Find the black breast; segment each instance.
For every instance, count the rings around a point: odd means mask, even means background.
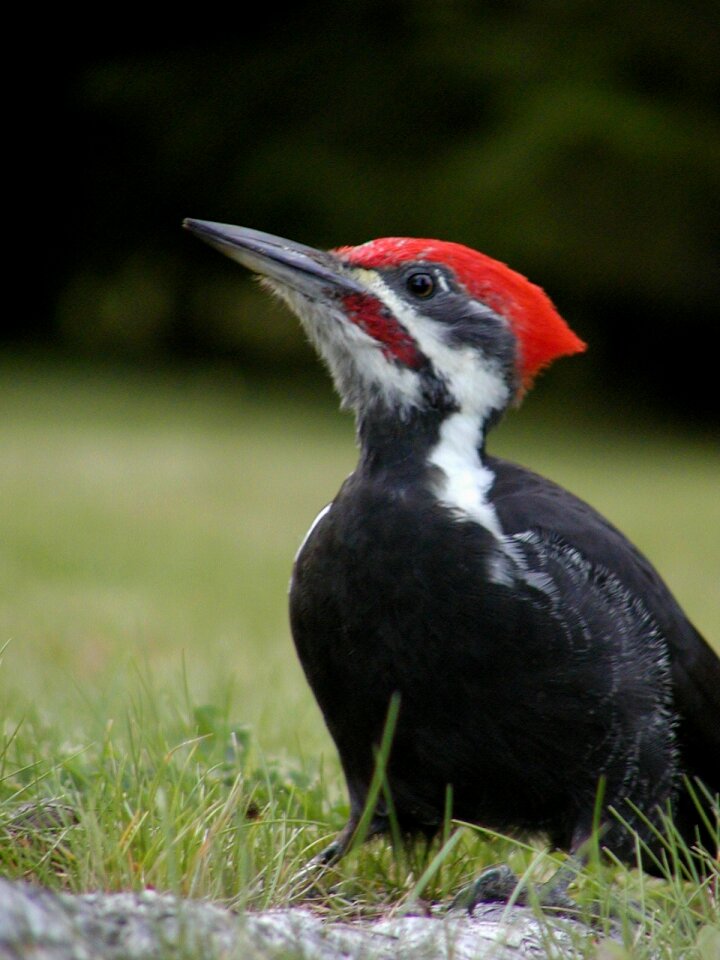
[[[299,657],[338,749],[354,804],[362,803],[373,769],[373,747],[379,742],[392,693],[400,693],[400,713],[388,771],[394,802],[402,824],[421,827],[441,822],[448,784],[452,789],[454,816],[501,830],[546,830],[557,838],[567,837],[580,818],[592,813],[599,775],[606,774],[610,802],[614,792],[632,796],[640,808],[668,794],[674,771],[666,670],[662,655],[662,640],[646,611],[605,571],[595,568],[562,541],[520,536],[510,546],[506,575],[493,579],[498,541],[478,523],[457,518],[419,485],[394,485],[356,474],[347,481],[330,510],[312,531],[296,562],[291,590],[291,624]],[[641,648],[637,637],[654,632],[654,639],[630,671],[626,669]]]

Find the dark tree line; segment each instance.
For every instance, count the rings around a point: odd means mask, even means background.
[[[200,20],[149,25],[139,12],[107,27],[58,19],[31,43],[28,70],[15,78],[17,180],[8,185],[24,205],[19,224],[31,273],[21,309],[9,310],[7,340],[40,342],[87,355],[230,357],[239,367],[305,366],[311,357],[293,323],[268,306],[241,274],[181,233],[183,216],[242,223],[324,247],[391,234],[432,235],[465,242],[508,262],[543,285],[594,352],[581,377],[590,389],[624,391],[707,420],[716,411],[715,362],[709,339],[717,326],[720,295],[717,200],[720,177],[720,32],[715,5],[666,0],[459,2],[357,0],[351,5],[323,2],[292,5],[281,17],[274,6],[247,19],[218,10],[201,12]]]

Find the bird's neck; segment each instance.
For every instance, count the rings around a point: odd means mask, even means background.
[[[495,581],[507,584],[512,579],[514,559],[493,502],[494,472],[485,455],[485,434],[497,417],[486,418],[460,410],[441,415],[426,411],[415,413],[403,421],[395,417],[376,417],[361,419],[358,426],[361,454],[355,478],[361,484],[369,483],[389,498],[404,501],[409,494],[434,501],[452,523],[462,520],[477,524],[491,536],[494,547],[488,555],[488,576]]]
[[[400,481],[411,479],[443,488],[446,479],[467,485],[479,480],[484,486],[487,478],[479,474],[485,470],[485,436],[489,425],[488,419],[459,410],[441,412],[433,409],[411,410],[401,419],[394,413],[375,410],[372,414],[358,417],[358,436],[360,448],[360,469],[369,474],[380,473],[386,477],[395,477]]]

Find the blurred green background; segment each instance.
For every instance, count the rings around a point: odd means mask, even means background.
[[[296,377],[281,384],[178,365],[162,373],[14,357],[0,360],[0,616],[0,700],[6,735],[12,739],[15,724],[31,712],[73,745],[100,736],[109,721],[121,726],[145,688],[154,703],[164,699],[172,716],[185,701],[223,707],[233,721],[252,724],[266,750],[305,757],[324,755],[328,768],[336,769],[334,752],[294,653],[287,623],[287,588],[293,556],[317,511],[330,500],[353,467],[356,455],[351,418],[317,397]],[[604,420],[601,411],[561,405],[531,394],[495,433],[492,450],[525,463],[582,495],[621,527],[655,563],[696,625],[720,648],[720,496],[720,451],[708,440],[666,426]]]
[[[270,747],[329,744],[290,647],[284,599],[292,555],[313,517],[353,467],[352,423],[338,414],[331,387],[293,318],[263,295],[245,273],[180,229],[184,216],[242,224],[326,248],[386,235],[426,235],[464,242],[507,262],[544,287],[590,351],[557,366],[502,429],[492,447],[553,477],[602,509],[650,555],[699,626],[717,643],[720,636],[720,472],[715,335],[719,293],[717,200],[720,177],[720,39],[716,5],[683,0],[498,2],[357,0],[257,7],[252,12],[177,10],[153,26],[143,12],[124,7],[108,25],[59,10],[23,32],[24,68],[13,75],[11,115],[19,118],[9,155],[18,172],[6,193],[24,206],[10,236],[17,257],[0,344],[0,567],[4,705],[31,703],[71,727],[82,701],[102,720],[128,700],[133,668],[180,689],[185,668],[195,696],[215,702],[231,695],[234,715],[259,724]]]
[[[157,24],[130,6],[107,27],[51,13],[28,47],[28,68],[36,98],[29,108],[21,98],[22,124],[9,156],[19,161],[23,214],[17,224],[36,269],[21,306],[6,315],[5,338],[90,357],[120,356],[130,360],[224,359],[236,369],[312,374],[317,367],[295,323],[271,309],[246,278],[179,230],[183,216],[247,225],[319,246],[353,244],[383,235],[428,235],[467,243],[511,264],[543,286],[592,349],[586,361],[564,365],[553,377],[570,388],[656,415],[714,423],[717,411],[716,360],[707,342],[716,329],[720,284],[717,202],[720,183],[720,33],[717,4],[671,0],[591,3],[586,0],[464,2],[460,0],[360,0],[346,4],[321,2],[254,6],[251,14],[175,10]]]

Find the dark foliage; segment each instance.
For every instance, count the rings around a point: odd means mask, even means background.
[[[594,389],[631,394],[701,418],[712,417],[716,392],[708,340],[720,296],[715,205],[720,180],[720,36],[712,5],[665,0],[635,3],[535,2],[448,3],[360,0],[352,5],[317,3],[254,11],[251,20],[227,19],[216,9],[183,22],[176,11],[154,26],[126,7],[118,24],[50,22],[27,50],[28,72],[20,78],[18,152],[28,250],[44,252],[22,309],[12,310],[5,327],[13,340],[46,341],[91,354],[229,356],[236,365],[307,364],[311,357],[292,321],[272,317],[249,283],[181,234],[184,215],[240,223],[321,246],[355,243],[383,234],[433,235],[470,244],[508,262],[544,286],[593,351],[576,380]]]

